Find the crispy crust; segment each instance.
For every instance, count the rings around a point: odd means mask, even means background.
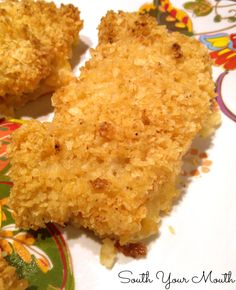
[[[62,224],[68,222],[91,229],[99,236],[119,240],[121,245],[141,240],[157,232],[161,214],[170,210],[174,199],[178,194],[176,187],[176,180],[180,172],[183,156],[189,148],[193,139],[203,127],[211,113],[210,104],[214,96],[214,84],[211,77],[211,64],[207,51],[198,41],[176,33],[169,34],[164,26],[157,26],[153,17],[139,15],[135,13],[119,13],[109,12],[102,21],[99,33],[100,43],[96,49],[91,51],[92,57],[81,71],[80,79],[59,90],[53,97],[53,103],[55,107],[55,117],[52,124],[42,124],[36,121],[28,123],[14,133],[10,153],[12,164],[11,177],[14,183],[10,199],[11,206],[16,215],[17,226],[36,228],[45,226],[47,222],[56,222]]]
[[[27,288],[28,284],[25,280],[22,280],[18,279],[18,277],[16,273],[16,269],[13,267],[8,265],[6,261],[1,257],[1,250],[0,253],[0,289],[3,290],[23,290]]]
[[[19,106],[47,92],[54,90],[72,78],[71,69],[69,63],[69,59],[71,55],[71,47],[77,38],[79,32],[82,27],[82,23],[79,10],[72,5],[62,5],[58,9],[54,3],[48,3],[41,1],[34,2],[30,0],[16,1],[5,1],[0,3],[0,105],[0,112],[6,112],[6,107]]]

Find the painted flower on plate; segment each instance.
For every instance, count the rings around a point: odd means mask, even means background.
[[[210,54],[212,58],[213,58],[216,65],[221,65],[227,70],[232,70],[236,69],[236,33],[229,34],[227,33],[221,33],[217,34],[211,35],[206,35],[200,36],[200,41],[205,44],[208,48],[208,49],[213,51]]]

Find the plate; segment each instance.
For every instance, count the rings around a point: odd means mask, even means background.
[[[9,190],[12,185],[8,175],[10,167],[6,152],[12,132],[21,126],[22,120],[0,120],[0,226],[0,246],[7,255],[6,259],[17,268],[19,274],[29,279],[30,289],[55,289],[102,290],[106,289],[121,290],[129,289],[216,290],[236,290],[236,284],[236,178],[236,92],[236,1],[192,0],[162,0],[146,3],[142,0],[128,0],[72,1],[63,1],[63,3],[71,3],[79,7],[85,28],[81,31],[81,41],[75,52],[75,57],[72,62],[74,66],[74,73],[79,76],[79,69],[89,57],[89,47],[95,47],[97,43],[97,26],[107,10],[141,11],[152,14],[160,24],[165,24],[171,31],[178,31],[191,37],[195,37],[207,47],[213,63],[213,76],[216,83],[217,100],[219,105],[214,109],[221,110],[222,124],[213,137],[204,140],[200,138],[194,140],[192,147],[186,157],[184,170],[182,175],[183,193],[181,200],[174,207],[169,216],[163,219],[159,235],[151,238],[148,242],[148,254],[145,259],[135,260],[119,254],[117,261],[112,270],[108,270],[99,263],[100,242],[92,233],[70,227],[63,229],[51,224],[44,230],[37,232],[26,232],[15,227],[11,212],[7,206]],[[34,118],[44,121],[52,120],[53,112],[49,97],[44,97],[16,112],[19,118],[27,119]],[[191,181],[184,188],[186,177]],[[61,1],[55,1],[59,5]]]

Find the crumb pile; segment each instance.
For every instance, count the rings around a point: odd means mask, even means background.
[[[21,0],[7,0],[0,3],[0,113],[12,114],[12,107],[23,105],[30,100],[36,98],[45,93],[51,92],[72,78],[71,68],[69,62],[71,55],[71,47],[78,37],[78,33],[82,27],[82,23],[79,10],[72,5],[62,5],[58,9],[54,3],[48,3],[43,1]]]
[[[52,123],[28,122],[13,134],[13,138],[9,153],[12,161],[11,177],[14,184],[10,198],[10,205],[14,211],[17,226],[36,229],[50,222],[63,223],[72,223],[89,229],[102,238],[118,240],[120,245],[140,241],[157,232],[161,215],[168,212],[171,208],[173,201],[178,195],[176,184],[182,163],[182,158],[189,148],[193,139],[207,124],[212,115],[211,104],[214,95],[214,84],[211,77],[211,63],[206,49],[196,40],[177,33],[168,33],[165,27],[157,25],[155,19],[149,16],[123,12],[115,13],[111,11],[102,20],[99,30],[99,46],[91,52],[91,58],[82,70],[80,78],[63,87],[52,96],[55,109],[55,116]]]
[[[0,253],[0,290],[23,290],[27,288],[28,284],[25,280],[19,280],[17,275],[16,273],[16,269],[13,267],[8,265],[6,261],[1,257],[1,250]]]

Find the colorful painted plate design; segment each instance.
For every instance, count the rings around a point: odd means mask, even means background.
[[[41,290],[50,289],[66,289],[70,290],[74,289],[74,281],[69,250],[63,237],[56,225],[49,224],[46,229],[35,231],[27,231],[19,229],[15,225],[11,210],[8,207],[8,201],[10,189],[12,185],[7,174],[9,173],[10,166],[6,151],[7,146],[10,142],[12,132],[21,126],[21,122],[14,120],[1,120],[0,123],[0,247],[6,259],[11,265],[15,266],[20,277],[25,278],[29,281],[29,289],[37,289]]]

